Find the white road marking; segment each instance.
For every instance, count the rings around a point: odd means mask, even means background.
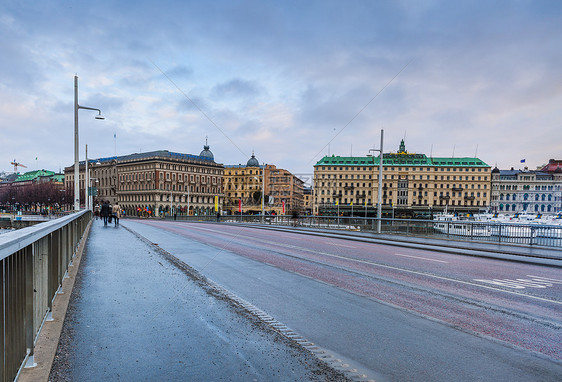
[[[342,247],[351,248],[353,249],[357,247],[354,246],[344,245],[343,244],[331,243],[332,242],[328,243],[330,245]]]
[[[562,284],[562,280],[552,279],[542,277],[538,276],[526,275],[531,279],[524,279],[520,278],[516,279],[474,279],[474,281],[495,285],[502,286],[515,289],[536,288],[540,288],[542,289],[553,286],[553,284]]]
[[[477,283],[454,279],[446,277],[434,275],[426,273],[377,263],[345,257],[327,253],[315,251],[291,245],[285,245],[278,243],[260,239],[252,238],[254,240],[276,245],[283,247],[301,250],[306,252],[310,252],[319,254],[334,258],[338,258],[354,262],[368,264],[377,267],[390,269],[423,276],[447,281],[496,291],[515,295],[555,304],[562,305],[562,301],[553,300],[514,291],[505,290],[491,286],[483,285],[481,283]],[[220,231],[197,227],[197,229],[211,231],[230,236],[240,236]],[[562,283],[562,280],[551,279],[558,283]]]
[[[396,253],[395,256],[399,256],[413,258],[424,260],[438,262],[443,263],[447,263],[449,262],[445,261],[434,259],[409,255],[400,254]]]
[[[532,278],[546,281],[558,284],[562,284],[562,280],[555,279],[551,278],[547,278],[539,276],[527,275],[527,277],[532,277]]]

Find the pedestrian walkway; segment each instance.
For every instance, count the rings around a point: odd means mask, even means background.
[[[81,262],[51,374],[50,380],[100,381],[105,380],[148,381],[158,380],[207,381],[275,381],[342,380],[340,376],[312,355],[255,318],[233,305],[226,299],[208,292],[165,258],[158,250],[142,241],[127,229],[125,219],[120,226],[104,226],[102,220],[94,220]]]

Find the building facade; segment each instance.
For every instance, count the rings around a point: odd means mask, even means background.
[[[224,166],[215,162],[209,146],[205,145],[203,151],[198,155],[175,153],[164,150],[114,157],[89,160],[89,168],[91,183],[97,189],[96,204],[106,200],[112,204],[116,202],[130,215],[159,216],[163,214],[194,215],[215,215],[223,202],[222,182],[224,170]],[[73,166],[65,168],[65,180],[67,188],[72,186],[74,181]],[[84,188],[84,162],[81,162],[80,171],[81,190]]]
[[[64,175],[43,169],[41,170],[29,171],[23,174],[16,173],[8,175],[0,184],[0,205],[4,206],[9,205],[13,208],[16,203],[18,210],[34,211],[36,212],[42,209],[52,209],[59,210],[64,208],[68,197],[64,189]]]
[[[546,170],[553,167],[553,171],[533,170],[526,168],[522,170],[500,170],[497,168],[492,169],[492,194],[491,207],[494,212],[519,213],[523,212],[532,213],[556,213],[562,210],[562,169],[558,166],[550,166],[548,165],[542,168]],[[552,159],[550,165],[554,164]]]
[[[304,187],[303,191],[304,203],[304,213],[307,215],[312,215],[313,213],[313,200],[312,187]]]
[[[402,214],[413,216],[417,212],[442,210],[446,208],[461,211],[476,211],[484,209],[489,206],[491,194],[491,167],[478,158],[444,158],[428,157],[424,154],[407,153],[403,140],[397,153],[384,153],[383,158],[382,201],[383,208],[398,209]],[[369,156],[363,157],[341,157],[332,155],[322,158],[314,167],[313,201],[315,214],[354,213],[373,216],[378,200],[379,163],[380,157]]]
[[[273,211],[277,214],[299,214],[305,212],[304,197],[304,182],[287,170],[283,169],[279,169],[272,165],[269,171],[266,187],[269,191],[269,198],[268,202],[269,210]]]
[[[253,153],[246,165],[226,165],[224,175],[224,187],[225,199],[224,210],[230,214],[254,214],[261,213],[262,192],[264,196],[264,211],[269,214],[276,214],[291,213],[295,211],[300,212],[303,208],[303,182],[288,171],[269,164],[261,166]]]

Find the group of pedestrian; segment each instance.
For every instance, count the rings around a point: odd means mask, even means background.
[[[121,216],[121,209],[117,201],[113,206],[109,204],[109,201],[104,201],[101,206],[99,214],[103,220],[105,226],[107,226],[108,222],[110,223],[114,220],[115,227],[119,225],[119,220]]]

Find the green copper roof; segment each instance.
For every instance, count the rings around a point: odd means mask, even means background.
[[[478,158],[429,158],[424,154],[400,153],[385,153],[383,156],[383,165],[388,166],[408,165],[409,166],[428,166],[451,167],[491,167]],[[379,166],[379,157],[374,157],[370,156],[364,157],[342,157],[333,155],[324,157],[315,164],[315,166],[337,165],[354,166]]]
[[[52,179],[57,182],[61,182],[64,183],[64,174],[57,174],[52,176]]]
[[[33,180],[39,177],[46,176],[51,176],[55,175],[55,172],[46,170],[35,170],[37,171],[32,171],[24,173],[24,174],[19,176],[15,181],[16,182],[20,182]]]

